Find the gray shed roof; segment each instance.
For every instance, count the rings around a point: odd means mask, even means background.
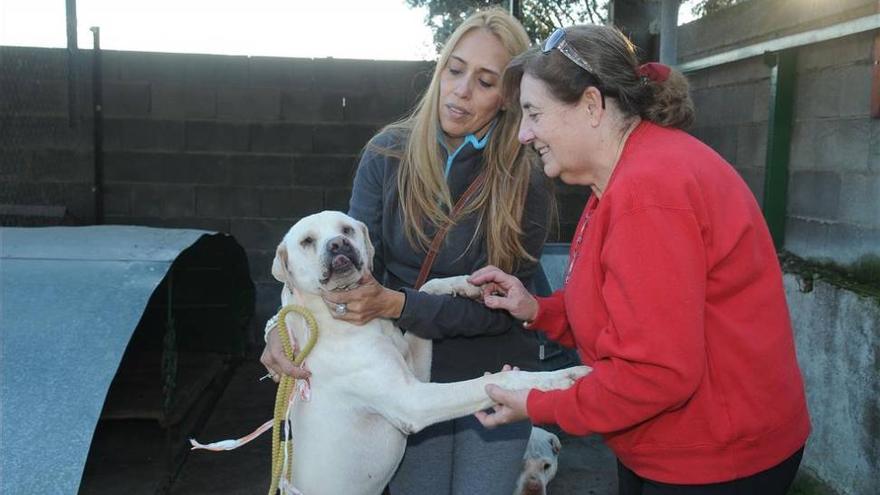
[[[90,227],[0,228],[0,446],[0,493],[77,493],[93,433],[109,387],[132,334],[152,294],[178,255],[211,232],[124,226],[96,226]]]

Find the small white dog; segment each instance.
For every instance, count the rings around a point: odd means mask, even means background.
[[[281,303],[302,305],[313,311],[319,327],[319,339],[305,363],[310,371],[310,400],[294,402],[291,427],[293,442],[293,485],[305,495],[378,495],[389,482],[403,455],[407,436],[435,423],[475,413],[493,405],[483,389],[491,383],[510,389],[538,388],[543,390],[567,388],[591,369],[581,366],[550,372],[505,371],[462,382],[450,383],[429,383],[431,342],[402,332],[388,320],[380,319],[358,326],[333,318],[321,297],[321,290],[343,290],[355,287],[371,267],[374,252],[365,225],[342,213],[328,211],[305,217],[292,227],[278,247],[272,270],[273,276],[285,284]],[[479,289],[467,283],[465,276],[431,281],[422,289],[433,292],[478,295]],[[289,314],[286,322],[299,343],[305,342],[307,329],[297,315]]]
[[[514,495],[547,495],[547,484],[555,477],[558,467],[558,456],[561,450],[561,442],[556,435],[541,428],[533,427],[524,457],[523,469],[517,483],[517,487]]]

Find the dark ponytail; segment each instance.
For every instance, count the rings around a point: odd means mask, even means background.
[[[689,94],[689,84],[685,76],[675,69],[671,69],[665,81],[655,81],[648,79],[645,84],[650,92],[650,96],[647,103],[641,112],[642,117],[661,126],[685,129],[693,124],[695,117],[694,106]]]
[[[594,71],[588,72],[574,63],[556,49],[545,54],[537,47],[532,48],[513,59],[504,74],[504,93],[510,103],[518,100],[519,84],[523,74],[528,73],[543,81],[555,98],[563,102],[573,104],[578,101],[586,88],[594,86],[607,98],[616,98],[618,107],[627,116],[638,116],[662,126],[685,129],[694,122],[694,107],[689,95],[688,80],[679,71],[659,64],[648,64],[648,70],[638,64],[635,46],[617,28],[595,25],[580,25],[566,28],[565,39],[590,66]]]

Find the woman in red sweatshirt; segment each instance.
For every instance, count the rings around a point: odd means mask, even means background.
[[[617,456],[621,494],[785,494],[799,466],[810,425],[776,251],[756,200],[736,171],[717,153],[680,129],[693,122],[693,108],[683,75],[657,63],[638,66],[633,46],[617,29],[601,26],[578,26],[555,32],[544,44],[513,59],[505,74],[507,96],[523,108],[519,139],[541,154],[545,173],[569,184],[586,185],[593,190],[572,241],[569,268],[563,288],[547,298],[533,298],[516,279],[491,266],[472,274],[471,281],[484,287],[484,303],[491,308],[501,308],[562,344],[576,347],[583,362],[594,370],[566,391],[488,389],[498,404],[494,413],[477,415],[487,427],[527,417],[536,423],[554,423],[572,434],[601,433]]]

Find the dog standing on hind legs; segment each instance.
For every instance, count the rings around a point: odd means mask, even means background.
[[[468,415],[492,405],[483,388],[490,383],[513,389],[537,388],[542,390],[566,388],[590,371],[582,366],[550,372],[505,371],[462,382],[429,384],[431,342],[408,333],[404,335],[390,320],[376,319],[360,327],[332,317],[321,297],[321,291],[346,290],[355,287],[371,268],[373,253],[366,226],[341,212],[322,212],[304,218],[295,224],[284,237],[277,250],[272,270],[273,276],[283,283],[282,304],[299,304],[312,311],[320,329],[320,338],[306,361],[310,372],[310,401],[294,401],[291,425],[293,444],[293,485],[305,495],[379,495],[390,480],[403,455],[407,436],[437,422]],[[421,289],[434,293],[478,296],[479,289],[467,283],[465,277],[431,280]],[[305,342],[307,328],[291,314],[285,321],[298,342]]]

